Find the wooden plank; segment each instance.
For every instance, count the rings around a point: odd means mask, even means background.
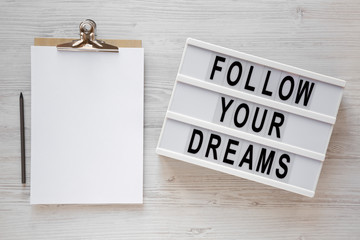
[[[0,1],[1,23],[0,48],[0,239],[14,240],[29,239],[45,240],[82,239],[165,239],[274,239],[278,240],[299,239],[359,239],[360,193],[359,187],[360,153],[360,87],[359,74],[360,52],[360,5],[358,0],[315,1],[311,0],[297,1],[280,0],[272,1],[210,1],[206,0],[192,1],[100,1],[90,0],[85,2],[60,0],[49,3],[41,0],[25,1]],[[311,199],[250,181],[171,159],[157,156],[155,150],[187,37],[194,38],[323,74],[346,80],[343,100],[338,114],[315,196]],[[31,152],[30,144],[31,130],[30,47],[35,36],[48,37],[77,37],[79,23],[88,15],[97,22],[99,36],[105,38],[142,39],[145,52],[144,201],[144,206],[90,205],[48,205],[33,207],[29,205]],[[27,185],[22,187],[20,176],[19,91],[24,92],[27,164]]]

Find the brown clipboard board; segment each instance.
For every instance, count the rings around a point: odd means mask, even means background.
[[[55,46],[76,40],[77,39],[61,38],[34,38],[34,46]],[[129,48],[141,48],[142,46],[142,40],[121,40],[107,39],[109,40],[103,39],[108,43],[114,45],[118,47]]]

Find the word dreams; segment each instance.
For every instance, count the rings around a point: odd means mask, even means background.
[[[248,62],[250,65],[247,74],[248,75],[243,78],[247,80],[244,85],[244,90],[251,92],[255,92],[256,88],[259,87],[261,91],[258,92],[261,94],[270,97],[274,94],[277,94],[280,100],[285,101],[294,98],[294,103],[302,107],[307,107],[313,92],[314,87],[315,83],[307,80],[303,80],[300,76],[298,86],[296,83],[294,77],[289,75],[284,75],[281,80],[275,93],[268,89],[269,80],[273,70],[268,70],[264,76],[260,75],[263,78],[259,86],[253,85],[253,81],[258,81],[258,79],[252,79],[254,68],[254,64]],[[240,82],[243,72],[243,65],[240,61],[236,61],[236,60],[231,63],[226,71],[226,82],[230,87],[235,86]],[[223,67],[221,67],[219,63],[227,61],[225,57],[215,55],[214,61],[210,75],[210,80],[213,80],[215,73],[223,71]],[[295,89],[296,85],[297,85],[297,89]]]
[[[220,135],[211,132],[207,142],[204,141],[204,134],[202,130],[197,129],[193,129],[187,150],[186,150],[188,154],[199,154],[203,148],[202,156],[206,159],[221,161],[226,164],[233,166],[236,163],[235,167],[246,171],[250,171],[254,173],[261,174],[269,176],[272,172],[279,179],[284,179],[288,174],[291,161],[291,158],[289,154],[285,153],[276,154],[276,150],[270,150],[262,146],[258,154],[255,153],[254,148],[255,148],[254,144],[242,144],[246,147],[245,151],[240,151],[240,139],[236,139],[228,138],[226,142]],[[237,165],[237,159],[241,159]],[[220,160],[220,154],[222,155]]]

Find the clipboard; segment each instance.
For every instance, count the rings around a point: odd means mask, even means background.
[[[143,204],[143,150],[144,84],[144,52],[141,40],[108,40],[104,41],[96,39],[96,23],[88,19],[80,24],[80,39],[54,38],[35,38],[31,53],[31,120],[31,179],[30,204]]]

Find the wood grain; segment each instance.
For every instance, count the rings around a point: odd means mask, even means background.
[[[270,1],[221,1],[209,0],[189,1],[142,0],[106,1],[60,1],[22,0],[12,1],[2,0],[0,4],[1,31],[0,36],[0,239],[303,239],[360,239],[360,190],[359,186],[360,154],[360,82],[359,78],[360,48],[360,4],[357,0],[305,1],[274,0]],[[342,79],[348,81],[314,199],[308,198],[253,182],[156,155],[155,149],[175,79],[186,37],[191,37]],[[53,205],[29,206],[31,150],[30,146],[31,124],[30,50],[34,37],[55,38],[78,38],[78,24],[86,18],[95,19],[98,29],[97,34],[100,39],[141,39],[145,50],[145,113],[144,158],[144,202],[143,206],[121,205]],[[26,145],[28,182],[24,187],[20,182],[20,143],[18,99],[21,90],[25,96]]]

